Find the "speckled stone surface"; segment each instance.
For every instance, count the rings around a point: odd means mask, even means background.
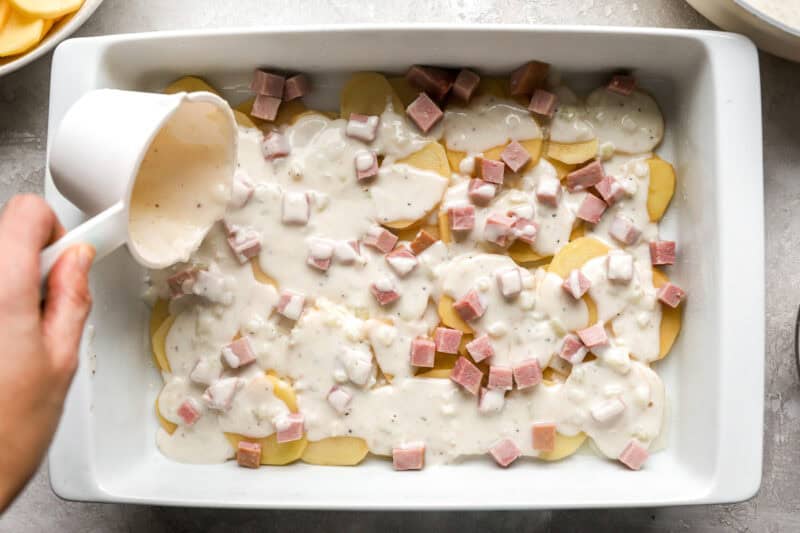
[[[760,55],[763,97],[766,218],[767,323],[764,474],[761,492],[750,501],[734,505],[648,509],[535,512],[383,513],[252,511],[205,510],[64,502],[52,494],[44,466],[15,504],[0,519],[1,532],[91,532],[146,531],[150,533],[208,530],[217,532],[284,531],[457,531],[461,532],[513,530],[518,531],[800,531],[800,445],[800,398],[797,375],[792,358],[794,312],[800,300],[800,274],[794,266],[800,262],[800,219],[793,216],[800,207],[800,106],[800,66],[764,54]],[[386,2],[379,0],[306,0],[299,2],[275,0],[107,0],[78,35],[86,35],[170,29],[289,24],[374,22],[558,23],[710,28],[710,24],[680,0],[457,0]],[[23,70],[0,79],[0,204],[17,192],[42,192],[50,60],[49,56]],[[382,6],[395,5],[391,12]]]

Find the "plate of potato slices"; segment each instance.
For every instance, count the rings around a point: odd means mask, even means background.
[[[0,0],[0,76],[10,73],[30,63],[53,49],[57,44],[70,35],[82,25],[101,4],[103,0]]]

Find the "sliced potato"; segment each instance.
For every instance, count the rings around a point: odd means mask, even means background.
[[[591,140],[575,143],[562,143],[550,141],[547,148],[547,155],[548,157],[569,165],[573,165],[583,163],[597,156],[598,142],[596,138]]]
[[[481,95],[488,95],[500,98],[509,98],[510,94],[509,79],[505,77],[482,77],[476,90],[476,94]]]
[[[447,368],[435,368],[421,373],[414,376],[420,378],[441,379],[448,379],[451,373],[451,369]]]
[[[0,57],[15,55],[23,53],[35,47],[42,39],[45,27],[45,21],[41,18],[33,18],[18,11],[11,9],[4,26],[0,30]]]
[[[374,72],[361,72],[352,75],[342,90],[340,98],[340,117],[347,119],[352,112],[367,115],[381,115],[387,106],[387,102],[391,101],[395,112],[402,112],[404,105],[384,75]]]
[[[588,319],[587,326],[594,324],[598,321],[598,315],[596,303],[593,300],[587,293],[582,298],[587,307]]]
[[[155,403],[155,411],[160,425],[168,434],[172,435],[177,428],[177,424],[174,423],[164,418],[160,411],[158,400],[157,396]]]
[[[154,305],[151,314],[149,325],[150,336],[153,337],[163,323],[169,316],[169,304],[167,300],[159,299]]]
[[[578,168],[578,165],[568,164],[553,158],[549,157],[548,153],[547,161],[555,168],[558,179],[561,180],[565,179],[566,175]],[[549,150],[549,142],[548,147],[545,151],[546,154]]]
[[[0,31],[7,21],[10,15],[11,9],[10,5],[8,0],[0,0]]]
[[[453,299],[446,295],[442,295],[439,300],[437,309],[440,318],[443,324],[448,327],[459,330],[465,333],[473,333],[472,329],[456,312],[453,307]]]
[[[304,437],[298,440],[284,443],[278,443],[276,433],[264,438],[252,438],[232,433],[225,433],[226,438],[228,439],[234,449],[237,449],[240,441],[245,441],[261,444],[261,465],[267,465],[280,466],[289,464],[301,458],[308,444],[308,440]]]
[[[431,142],[421,149],[405,158],[398,160],[397,163],[412,166],[424,170],[435,172],[446,178],[451,178],[451,172],[446,151],[444,147],[438,142]]]
[[[584,224],[580,221],[577,221],[576,225],[572,229],[569,240],[573,241],[585,236],[586,228]]]
[[[452,235],[449,223],[448,215],[446,211],[439,211],[438,216],[438,224],[439,234],[440,238],[443,242],[448,243],[452,242]]]
[[[681,307],[673,308],[662,304],[662,317],[660,327],[660,342],[659,359],[663,359],[670,351],[681,329],[682,317]],[[657,269],[653,268],[653,287],[660,288],[670,280],[664,273]]]
[[[581,237],[565,245],[553,258],[549,266],[548,270],[564,278],[566,278],[573,269],[579,268],[589,260],[607,254],[610,248],[598,240],[590,237]]]
[[[55,19],[76,11],[82,6],[84,0],[9,0],[14,8],[27,16],[45,19]]]
[[[176,80],[163,89],[162,93],[169,94],[173,94],[181,92],[208,92],[219,95],[218,91],[204,80],[201,78],[193,76],[186,76]]]
[[[537,253],[531,248],[530,244],[519,241],[515,241],[508,249],[508,254],[513,260],[519,264],[525,264],[525,265],[546,259],[546,256],[542,256]]]
[[[266,373],[266,377],[271,383],[273,387],[273,394],[279,399],[284,402],[289,410],[294,413],[298,412],[297,398],[294,390],[292,386],[284,380],[271,373]]]
[[[235,119],[238,124],[243,127],[250,128],[256,128],[257,126],[249,116],[245,114],[238,110],[233,110]]]
[[[676,183],[676,176],[674,168],[671,164],[657,157],[654,157],[647,160],[650,172],[649,185],[647,203],[647,208],[650,220],[656,222],[662,218],[674,195]]]
[[[554,445],[554,450],[550,452],[542,452],[537,458],[547,461],[556,461],[567,457],[575,453],[583,444],[587,437],[585,433],[581,432],[573,436],[565,436],[557,432]]]
[[[175,316],[168,316],[161,324],[151,338],[151,345],[153,356],[157,365],[162,371],[171,372],[171,368],[166,353],[166,339],[169,331],[176,318]]]
[[[398,96],[404,107],[408,107],[417,97],[420,93],[420,91],[409,84],[405,76],[394,76],[388,78],[388,82],[392,87],[397,96]],[[399,111],[396,108],[395,111]]]
[[[258,282],[270,285],[278,289],[278,283],[261,269],[259,262],[256,260],[251,262],[251,267],[254,277]]]
[[[354,466],[362,462],[369,451],[367,444],[363,439],[355,437],[333,437],[313,442],[309,442],[301,458],[303,462],[316,465],[341,466]]]

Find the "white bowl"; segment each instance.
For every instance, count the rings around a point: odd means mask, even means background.
[[[336,108],[339,90],[348,72],[369,69],[401,72],[412,63],[468,65],[493,74],[506,73],[531,57],[551,62],[583,89],[602,83],[613,69],[629,67],[661,104],[669,128],[658,153],[675,164],[679,178],[677,192],[663,224],[664,235],[680,242],[680,261],[669,274],[690,293],[684,315],[684,328],[670,356],[657,367],[667,386],[671,406],[666,449],[654,454],[643,471],[633,472],[586,452],[554,464],[525,461],[502,470],[483,457],[457,465],[433,466],[418,472],[395,472],[386,460],[370,459],[357,468],[296,465],[251,470],[239,468],[232,462],[220,465],[184,465],[165,458],[155,446],[154,400],[163,383],[150,358],[146,328],[149,312],[140,299],[142,272],[124,248],[96,267],[91,280],[95,304],[81,351],[81,364],[67,402],[61,425],[50,452],[50,478],[56,494],[69,499],[179,505],[276,508],[443,509],[498,509],[672,505],[740,501],[755,494],[761,479],[764,348],[764,269],[760,87],[756,48],[742,36],[714,32],[629,28],[500,26],[334,26],[248,30],[174,32],[79,39],[63,42],[54,55],[49,122],[51,135],[67,107],[88,90],[102,87],[157,90],[182,74],[202,75],[236,102],[248,96],[248,80],[256,64],[309,72],[317,88],[308,104]],[[69,227],[83,219],[55,190],[48,175],[45,195]]]
[[[34,61],[47,53],[82,26],[100,5],[104,0],[86,0],[81,8],[69,18],[63,22],[56,23],[56,25],[40,43],[32,50],[18,57],[8,58],[0,58],[0,76],[13,72]]]

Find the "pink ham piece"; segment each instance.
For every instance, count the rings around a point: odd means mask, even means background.
[[[471,321],[480,318],[486,312],[486,303],[476,290],[472,289],[465,294],[462,298],[456,301],[453,305],[454,310],[458,313],[461,318],[466,321]]]
[[[309,78],[304,74],[297,74],[285,80],[283,91],[283,101],[289,101],[306,96],[311,91],[311,86]]]
[[[607,207],[604,201],[589,193],[584,198],[576,214],[577,218],[581,219],[593,224],[597,224],[600,220]]]
[[[685,296],[685,292],[680,288],[670,282],[668,282],[658,290],[657,295],[658,299],[665,304],[673,308],[677,308]]]
[[[465,69],[461,69],[454,82],[452,89],[453,96],[464,103],[468,103],[471,99],[480,82],[480,76],[471,70]]]
[[[231,198],[229,204],[231,207],[240,208],[244,207],[250,200],[254,193],[254,185],[247,172],[241,169],[237,169],[234,175],[232,183]]]
[[[287,289],[281,290],[281,292],[277,308],[278,313],[290,320],[295,321],[299,319],[303,311],[305,303],[305,295],[299,292]]]
[[[242,440],[238,442],[237,449],[237,465],[248,468],[257,468],[260,466],[262,449],[260,444]]]
[[[521,455],[521,451],[514,441],[508,438],[503,438],[503,439],[494,444],[489,450],[489,452],[497,464],[505,468],[515,461]]]
[[[513,172],[517,172],[529,162],[531,161],[531,155],[525,148],[523,145],[516,141],[513,141],[507,145],[501,153],[501,159]]]
[[[243,336],[223,347],[221,353],[223,358],[230,368],[239,368],[255,362],[256,358],[249,336]]]
[[[543,204],[554,208],[558,206],[562,191],[561,183],[558,178],[551,176],[543,176],[538,183],[536,187],[536,196],[538,201]]]
[[[466,206],[454,206],[447,209],[448,217],[451,230],[456,231],[469,231],[473,229],[475,225],[475,210],[474,206],[468,205]]]
[[[370,290],[373,295],[380,306],[385,306],[394,302],[400,298],[400,294],[397,290],[393,280],[388,277],[378,280],[370,285]]]
[[[466,357],[460,356],[456,362],[450,374],[450,379],[462,387],[468,392],[476,396],[479,392],[483,375],[479,368],[471,362]]]
[[[462,332],[454,329],[442,327],[436,327],[434,334],[434,340],[437,352],[449,354],[454,354],[458,353],[458,349],[462,338]]]
[[[290,442],[299,440],[303,437],[304,429],[304,415],[300,413],[288,413],[279,415],[273,420],[273,424],[277,430],[277,434],[276,438],[278,443]]]
[[[582,167],[567,174],[566,179],[566,186],[570,192],[575,192],[587,189],[599,183],[605,176],[603,167],[601,161],[595,160],[590,163]]]
[[[411,365],[416,367],[433,368],[435,360],[436,344],[430,339],[418,337],[412,341],[410,355]]]
[[[406,112],[409,117],[418,127],[423,133],[427,133],[442,119],[444,115],[442,111],[432,99],[425,93],[420,93],[418,97],[406,108]]]
[[[625,404],[620,398],[613,398],[596,403],[590,408],[590,412],[594,420],[601,423],[607,422],[619,416],[626,408]]]
[[[409,245],[411,250],[415,255],[419,255],[439,240],[422,228],[417,234],[414,239]]]
[[[201,407],[195,399],[191,398],[188,398],[182,402],[177,411],[177,413],[185,425],[190,426],[194,424],[201,416]]]
[[[583,297],[591,286],[591,281],[578,269],[573,269],[564,281],[562,285],[562,288],[575,299],[577,300]]]
[[[651,241],[649,245],[651,261],[652,265],[672,265],[675,263],[676,251],[676,243],[673,241]]]
[[[504,181],[505,163],[502,161],[498,161],[484,158],[480,158],[479,163],[479,175],[484,181],[498,185],[502,185]]]
[[[418,260],[415,254],[407,248],[401,246],[386,254],[385,259],[394,272],[401,277],[405,277],[415,269],[418,264]]]
[[[483,237],[487,241],[502,247],[507,247],[513,240],[514,236],[513,227],[517,219],[500,214],[493,213],[486,219],[484,228]]]
[[[327,400],[331,407],[339,413],[344,414],[347,410],[347,408],[353,396],[344,388],[337,386],[333,386],[330,390],[327,396]]]
[[[251,90],[258,95],[263,95],[277,98],[279,99],[283,97],[285,80],[285,77],[262,70],[255,70],[251,84]]]
[[[393,466],[396,471],[405,471],[420,470],[424,467],[425,445],[421,442],[408,442],[397,447],[393,447],[392,452]]]
[[[587,348],[584,346],[579,337],[573,334],[567,334],[564,339],[559,353],[559,357],[574,365],[583,361],[588,352]]]
[[[489,374],[487,388],[492,389],[511,390],[513,387],[513,372],[511,367],[495,365],[491,365],[489,369]]]
[[[233,232],[230,233],[227,239],[230,248],[240,263],[245,264],[252,258],[257,256],[261,250],[261,238],[257,231],[251,228],[239,227],[235,227]]]
[[[595,185],[595,189],[609,206],[613,205],[623,196],[625,192],[621,184],[616,179],[611,176],[606,176]]]
[[[378,175],[379,166],[378,165],[378,159],[376,153],[371,151],[364,150],[356,153],[354,159],[354,165],[358,182],[372,178]]]
[[[170,297],[175,298],[183,295],[192,294],[192,287],[196,281],[199,270],[195,267],[181,270],[167,279],[167,283],[170,290]]]
[[[513,234],[513,238],[530,245],[534,244],[539,230],[539,224],[536,222],[527,218],[517,217],[512,228]]]
[[[488,335],[486,333],[475,338],[464,346],[469,354],[476,363],[493,357],[495,353]]]
[[[209,408],[221,411],[226,411],[230,409],[234,397],[237,391],[242,387],[244,383],[241,379],[234,377],[229,377],[216,380],[206,389],[203,395],[203,399]]]
[[[542,370],[537,359],[531,358],[523,361],[517,364],[513,367],[513,376],[519,390],[532,387],[541,383],[543,377]]]
[[[507,299],[515,298],[522,290],[522,281],[519,269],[514,267],[507,268],[499,269],[495,272],[495,275],[500,293]]]
[[[510,76],[510,93],[512,96],[527,95],[531,95],[535,89],[543,86],[549,72],[549,64],[537,61],[530,61],[513,71]]]
[[[610,251],[606,259],[607,275],[609,281],[620,283],[628,283],[632,280],[634,269],[633,256],[625,252],[618,250]]]
[[[308,194],[301,192],[284,192],[282,198],[282,208],[281,219],[284,224],[291,225],[306,225],[310,218],[310,204]]]
[[[439,102],[444,98],[454,85],[454,76],[453,72],[445,69],[434,67],[414,65],[406,72],[406,80],[414,87],[426,93]]]
[[[608,344],[609,340],[602,322],[599,322],[591,326],[577,331],[577,334],[583,344],[588,348],[592,348]]]
[[[556,424],[549,422],[544,422],[540,423],[534,423],[532,427],[532,446],[534,450],[545,452],[549,452],[553,451],[555,447],[556,429]]]
[[[280,98],[263,95],[259,95],[255,98],[249,115],[259,119],[271,122],[275,120],[278,114],[280,106],[282,102]]]
[[[366,245],[375,248],[384,253],[390,252],[394,247],[398,240],[397,236],[382,227],[376,225],[369,229],[367,233],[361,241]]]
[[[625,245],[631,245],[636,243],[641,234],[641,230],[635,226],[633,222],[628,218],[618,214],[612,221],[609,230],[609,234],[616,240]]]
[[[625,75],[614,75],[607,86],[607,90],[626,96],[630,95],[637,88],[637,81],[633,76]]]
[[[375,140],[377,136],[377,132],[380,120],[380,116],[374,115],[370,116],[356,113],[351,113],[345,130],[346,136],[369,143]]]
[[[647,449],[642,446],[637,440],[630,440],[618,457],[619,461],[632,470],[639,470],[647,460],[649,456]]]
[[[468,196],[471,202],[476,205],[483,206],[487,205],[496,196],[497,190],[497,186],[478,178],[474,178],[469,181],[468,188]]]
[[[313,268],[323,271],[327,271],[331,266],[334,250],[334,244],[330,241],[322,239],[313,239],[309,244],[309,252],[307,258],[307,264]]]
[[[290,147],[286,138],[283,134],[273,131],[266,135],[262,145],[264,156],[267,160],[272,160],[280,157],[284,157],[288,155],[290,151]]]
[[[499,389],[490,389],[483,387],[480,389],[478,408],[479,412],[486,414],[499,412],[503,409],[505,401],[505,390]]]
[[[558,100],[556,94],[540,89],[536,89],[533,93],[528,108],[534,114],[549,118],[552,118],[557,106]]]

